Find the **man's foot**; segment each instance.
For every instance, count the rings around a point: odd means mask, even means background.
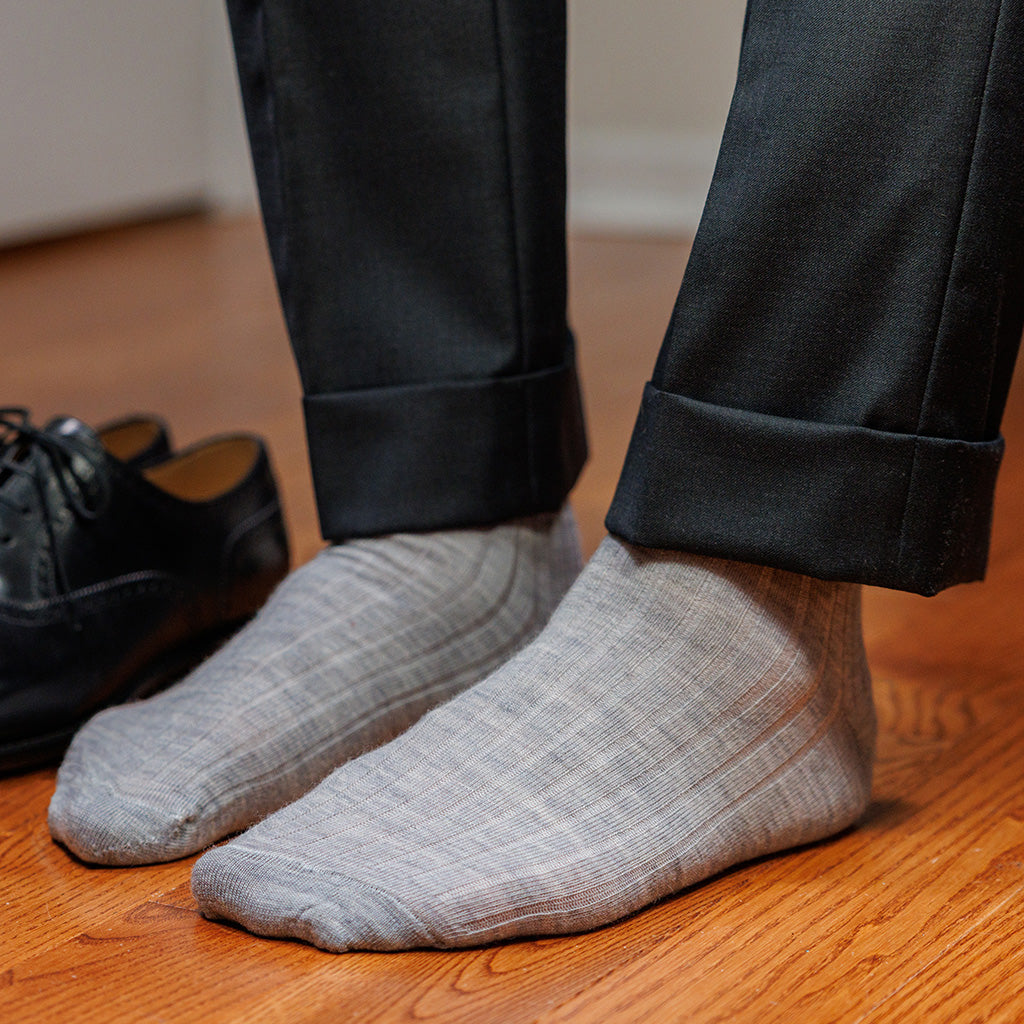
[[[53,836],[86,861],[121,865],[164,861],[188,855],[231,832],[242,829],[303,794],[339,764],[398,735],[430,708],[485,677],[537,634],[579,570],[579,547],[570,511],[558,515],[536,516],[491,528],[399,535],[350,542],[330,548],[288,578],[250,625],[187,679],[154,699],[100,713],[77,734],[61,768],[48,817]]]
[[[605,924],[738,862],[834,834],[859,818],[869,798],[875,724],[859,616],[859,586],[820,581],[768,568],[641,548],[607,539],[538,639],[487,679],[434,711],[397,740],[335,771],[307,796],[198,860],[192,889],[205,915],[232,919],[261,935],[298,937],[330,950],[465,946],[516,936],[574,932]]]

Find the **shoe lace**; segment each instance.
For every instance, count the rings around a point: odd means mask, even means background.
[[[96,519],[106,500],[105,492],[101,493],[95,507],[89,503],[87,483],[76,470],[75,459],[84,456],[81,447],[59,434],[44,431],[31,423],[29,410],[19,407],[0,407],[0,504],[23,516],[29,516],[33,510],[20,495],[15,499],[7,483],[17,477],[28,478],[31,482],[53,562],[58,592],[64,596],[71,591],[66,569],[61,558],[56,536],[56,523],[62,509],[53,505],[51,481],[56,481],[64,506],[82,519],[89,521]],[[0,543],[9,544],[12,536],[0,532]]]

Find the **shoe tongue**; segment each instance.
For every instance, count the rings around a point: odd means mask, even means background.
[[[81,421],[73,417],[61,416],[50,420],[42,430],[43,434],[72,441],[69,467],[73,475],[70,485],[79,491],[94,489],[98,473],[102,471],[105,449],[95,432]],[[15,451],[7,456],[26,467],[45,466],[49,472],[55,463],[41,457],[31,444],[19,448],[19,442],[15,440],[14,445]],[[30,487],[26,477],[4,472],[0,474],[0,486]],[[58,467],[57,471],[63,474],[63,470]]]
[[[93,430],[77,418],[65,416],[60,416],[52,419],[46,424],[44,431],[49,434],[65,437],[73,437],[77,439],[86,440],[98,444],[98,438]]]
[[[50,420],[42,430],[45,434],[72,442],[70,458],[66,465],[62,465],[59,459],[55,465],[56,470],[64,479],[66,486],[79,493],[86,506],[93,510],[99,509],[106,491],[104,481],[108,478],[109,466],[105,447],[94,430],[76,418],[63,416]]]
[[[65,416],[59,416],[50,420],[43,429],[46,434],[72,440],[78,443],[82,448],[95,454],[102,454],[105,450],[95,431],[77,418]]]

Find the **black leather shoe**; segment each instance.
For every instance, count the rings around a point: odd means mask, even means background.
[[[0,582],[0,770],[10,771],[46,763],[61,752],[79,725],[101,707],[147,694],[183,675],[256,611],[288,569],[288,549],[277,492],[263,444],[249,435],[224,436],[201,443],[143,470],[114,456],[93,431],[75,419],[61,418],[38,430],[19,409],[0,412]]]

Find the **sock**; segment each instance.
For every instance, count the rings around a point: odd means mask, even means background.
[[[48,819],[53,836],[85,861],[121,865],[157,862],[185,856],[263,817],[307,791],[337,765],[396,736],[430,708],[481,679],[536,635],[580,569],[576,527],[567,508],[561,515],[536,516],[491,528],[397,535],[348,542],[327,549],[288,578],[249,625],[188,678],[155,698],[103,711],[78,731],[60,769]]]
[[[609,537],[602,545],[539,638],[490,677],[429,714],[400,738],[336,771],[303,798],[196,862],[192,889],[205,915],[232,919],[260,935],[298,937],[329,950],[467,946],[511,937],[576,932],[608,923],[741,861],[831,835],[856,821],[868,802],[874,738],[874,715],[859,620],[859,586],[824,582],[774,569],[635,547]]]

